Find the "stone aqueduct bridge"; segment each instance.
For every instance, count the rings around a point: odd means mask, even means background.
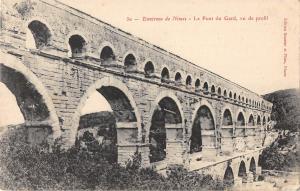
[[[152,45],[121,30],[56,1],[32,0],[3,0],[1,7],[1,31],[0,52],[1,80],[15,96],[28,128],[28,139],[34,142],[39,142],[45,139],[50,141],[59,137],[66,148],[75,143],[81,111],[90,95],[96,91],[102,94],[111,106],[116,120],[118,147],[118,161],[121,163],[128,160],[137,149],[142,155],[144,165],[155,164],[183,164],[187,166],[195,162],[199,168],[205,164],[214,164],[211,170],[218,168],[214,173],[227,178],[237,178],[243,172],[254,172],[258,167],[258,158],[267,126],[270,121],[272,104],[253,92],[156,46]],[[156,158],[152,158],[155,152],[161,154]]]

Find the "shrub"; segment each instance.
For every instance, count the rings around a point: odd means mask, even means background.
[[[141,154],[137,151],[133,156],[132,160],[128,161],[126,167],[107,161],[106,156],[101,153],[101,149],[97,150],[94,144],[92,153],[86,149],[83,150],[75,146],[68,150],[62,150],[57,140],[51,148],[51,153],[47,152],[49,145],[45,144],[38,147],[29,146],[24,135],[26,134],[26,128],[22,128],[14,129],[7,132],[2,138],[0,145],[0,188],[7,190],[96,190],[125,190],[211,190],[215,189],[220,190],[222,186],[221,180],[214,181],[211,176],[205,175],[201,175],[195,172],[189,172],[182,167],[174,167],[170,169],[170,173],[168,177],[164,177],[152,169],[148,168],[140,168],[141,164]]]

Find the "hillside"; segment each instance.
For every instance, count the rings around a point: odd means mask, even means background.
[[[115,121],[116,123],[114,116],[112,112],[104,111],[100,112],[93,113],[87,114],[86,114],[80,117],[79,129],[88,128],[98,126],[111,126],[115,125]]]
[[[274,105],[273,104],[272,115],[272,119],[278,122],[275,126],[275,128],[279,129],[292,130],[299,131],[300,125],[300,89],[287,89],[285,90],[281,90],[270,93],[263,96],[266,100],[271,101]]]

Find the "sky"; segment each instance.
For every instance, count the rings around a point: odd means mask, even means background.
[[[241,85],[259,94],[263,94],[282,89],[299,88],[299,12],[299,3],[295,0],[274,1],[270,0],[210,0],[153,0],[149,1],[143,0],[60,0],[60,1],[145,40],[150,43],[158,46]],[[7,89],[4,85],[0,83],[0,127],[5,123],[20,123],[24,120],[15,102],[15,98]],[[98,92],[90,96],[81,112],[83,114],[111,109],[108,103]],[[143,21],[143,17],[152,18],[163,18],[163,21]],[[178,19],[178,18],[187,18],[186,22]],[[284,75],[284,66],[286,66],[286,75]],[[234,17],[238,20],[228,20]],[[168,22],[166,17],[171,18]],[[283,60],[286,54],[286,61]],[[133,21],[128,21],[130,17]]]
[[[153,0],[149,1],[143,0],[60,0],[60,1],[121,29],[178,55],[200,66],[210,70],[259,94],[265,94],[276,90],[299,87],[299,18],[299,1],[287,0],[280,1],[264,0],[230,0],[226,1],[218,0]],[[170,17],[171,21],[143,21],[143,17],[152,18],[163,18]],[[284,18],[287,18],[287,25],[286,46],[284,46]],[[191,18],[191,21],[174,21],[172,17]],[[288,66],[284,77],[284,56],[285,52],[287,56],[286,66]],[[238,20],[225,20],[226,18],[236,16]],[[214,20],[203,19],[203,15],[207,18],[213,17]],[[200,21],[194,21],[194,17],[200,18]],[[245,17],[247,20],[239,20],[240,17]],[[216,20],[217,15],[222,20]],[[128,21],[128,17],[134,21]],[[248,20],[250,16],[254,19]],[[262,18],[260,21],[255,18]]]

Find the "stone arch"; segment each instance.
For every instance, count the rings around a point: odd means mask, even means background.
[[[146,76],[150,76],[151,74],[155,73],[155,68],[154,63],[150,60],[146,60],[144,64],[144,73]]]
[[[30,48],[39,49],[44,48],[49,45],[52,38],[53,31],[49,24],[43,19],[38,17],[33,17],[25,22],[26,40],[26,48]],[[28,42],[29,41],[31,37],[30,38],[31,34],[34,42]],[[43,31],[41,31],[37,30],[39,29]]]
[[[263,125],[261,123],[261,118],[259,114],[257,117],[257,125],[259,126]]]
[[[170,73],[168,68],[166,67],[164,67],[161,72],[161,82],[168,82],[168,81],[170,78]]]
[[[266,124],[266,118],[267,117],[263,116],[263,123],[262,123],[264,127]]]
[[[248,126],[252,126],[250,127],[255,126],[255,124],[253,114],[250,114],[248,121]]]
[[[101,44],[98,51],[98,56],[96,57],[100,56],[100,60],[102,64],[107,65],[112,64],[110,63],[116,60],[116,52],[114,46],[109,42],[106,41],[102,43]]]
[[[252,172],[255,180],[256,174],[256,163],[254,157],[252,157],[250,161],[249,170],[249,172]]]
[[[229,187],[234,185],[234,174],[232,168],[229,166],[227,166],[227,167],[224,174],[223,180],[223,184],[225,187]]]
[[[150,153],[149,158],[151,163],[160,161],[165,159],[167,154],[166,150],[167,148],[167,140],[170,140],[168,133],[171,129],[176,130],[176,138],[182,139],[183,134],[182,130],[183,124],[183,112],[181,108],[181,104],[175,95],[166,91],[159,94],[156,99],[154,107],[151,110],[151,117],[149,122],[147,126],[150,146]]]
[[[208,82],[204,82],[203,86],[203,90],[204,92],[208,92],[208,87],[209,89]]]
[[[152,118],[152,116],[159,105],[159,103],[163,98],[168,97],[172,99],[176,104],[178,107],[182,121],[185,121],[184,117],[184,113],[182,107],[182,105],[178,98],[174,93],[167,91],[161,91],[157,96],[152,107],[151,106],[150,114],[150,118]],[[151,125],[149,122],[146,127],[147,130],[149,130]],[[147,138],[149,135],[149,131],[147,131]]]
[[[218,87],[217,92],[220,97],[222,95],[222,91],[221,87]]]
[[[69,142],[70,146],[74,144],[76,139],[77,129],[79,122],[82,108],[83,108],[88,98],[96,91],[102,94],[111,106],[112,109],[116,118],[117,124],[117,128],[127,123],[131,123],[137,129],[138,135],[137,139],[140,139],[141,135],[141,116],[131,92],[123,82],[112,77],[105,77],[95,82],[87,89],[85,93],[81,98],[80,102],[78,105],[73,118],[73,122],[72,127],[76,127],[71,131],[71,138]],[[125,101],[122,103],[122,108],[124,105],[126,112],[119,112],[118,114],[118,109],[119,105],[114,105],[114,101],[118,102],[117,97],[120,97],[120,102]],[[117,95],[122,94],[122,97]]]
[[[232,98],[232,92],[230,90],[229,94],[229,98]]]
[[[34,86],[33,89],[41,96],[41,100],[46,107],[49,113],[49,115],[47,119],[47,124],[45,125],[50,125],[52,128],[52,132],[50,139],[55,139],[59,137],[61,133],[60,127],[59,124],[59,120],[51,97],[48,92],[48,91],[44,86],[43,84],[34,73],[21,62],[21,61],[10,55],[0,52],[0,71],[4,71],[4,68],[7,68],[18,73],[24,77],[24,79]],[[0,75],[1,80],[1,82],[4,75]],[[12,90],[13,89],[8,87],[11,92]],[[24,117],[26,121],[26,117],[24,116]]]
[[[223,93],[223,95],[226,99],[227,96],[227,93],[226,88]]]
[[[192,84],[192,79],[191,75],[187,75],[185,83],[186,86],[191,86]]]
[[[77,30],[72,32],[67,36],[66,42],[68,49],[68,57],[82,57],[86,55],[86,54],[89,50],[88,42],[87,38],[82,31],[77,31]],[[71,42],[74,43],[73,46],[70,44],[70,40],[71,38]]]
[[[223,112],[222,113],[222,126],[228,126],[233,125],[232,113],[230,109],[229,108],[225,108]]]
[[[211,93],[214,94],[215,92],[215,86],[213,84],[211,87]]]
[[[138,58],[134,52],[130,50],[131,51],[127,51],[124,55],[123,58],[123,62],[122,62],[124,65],[126,71],[135,71],[137,68],[137,64]]]
[[[175,77],[176,78],[174,78],[176,83],[181,83],[182,81],[182,74],[178,71],[177,73],[176,71]]]
[[[200,91],[200,79],[198,77],[195,82],[195,89],[196,91]]]
[[[238,114],[237,112],[236,120],[237,124],[236,122],[237,126],[245,126],[246,122],[245,121],[245,115],[243,111],[239,110]]]
[[[242,178],[243,182],[245,182],[247,178],[247,172],[245,162],[242,160],[240,163],[238,171],[238,177]]]
[[[215,147],[216,145],[216,130],[215,115],[211,106],[208,102],[203,100],[195,106],[196,109],[193,114],[192,121],[193,122],[191,135],[190,140],[191,140],[190,147],[190,152],[192,153],[201,151],[203,146]],[[206,131],[204,134],[202,132]]]

